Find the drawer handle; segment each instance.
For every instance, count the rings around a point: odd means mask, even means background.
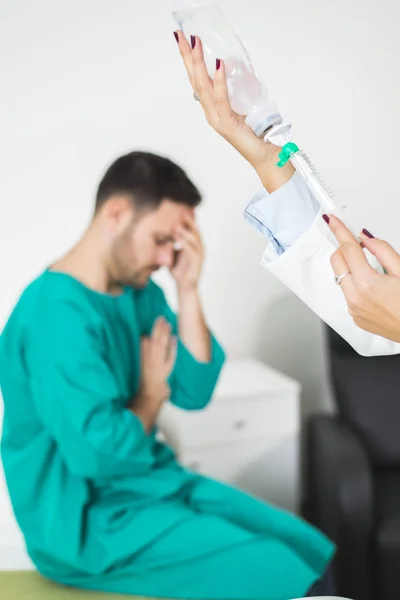
[[[233,423],[235,430],[242,430],[246,428],[246,422],[243,420],[238,420]]]

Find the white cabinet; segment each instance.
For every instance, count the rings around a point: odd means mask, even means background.
[[[298,511],[299,489],[300,384],[256,360],[247,359],[227,362],[223,370],[211,404],[203,411],[188,412],[167,404],[160,415],[160,430],[175,450],[181,463],[193,470],[238,487],[263,499],[294,512]]]

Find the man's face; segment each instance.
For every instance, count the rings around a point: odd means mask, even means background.
[[[138,219],[134,219],[116,239],[113,245],[111,261],[114,274],[119,284],[130,285],[137,288],[142,288],[146,286],[151,275],[161,267],[172,268],[175,257],[175,251],[174,246],[177,240],[176,234],[177,228],[183,224],[185,215],[189,212],[193,213],[194,209],[165,199],[156,210],[143,214]]]

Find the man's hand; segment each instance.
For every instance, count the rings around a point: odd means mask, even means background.
[[[200,234],[197,227],[193,211],[188,211],[184,218],[183,225],[176,232],[176,238],[181,245],[175,266],[171,269],[171,273],[177,284],[179,307],[179,333],[181,341],[197,360],[206,363],[210,361],[210,335],[206,325],[200,299],[198,285],[204,258],[204,250]]]
[[[170,392],[168,380],[174,366],[176,358],[176,349],[177,345],[176,340],[171,334],[171,326],[163,317],[159,317],[155,324],[151,336],[142,340],[142,363],[141,382],[138,394],[134,400],[132,406],[133,412],[141,419],[146,430],[150,432],[164,401],[168,399]]]
[[[334,216],[329,216],[329,224],[340,245],[339,249],[332,255],[331,262],[335,275],[339,276],[348,273],[342,280],[340,284],[349,308],[349,312],[357,326],[370,332],[400,343],[400,256],[387,242],[373,238],[370,233],[365,230],[360,235],[363,246],[369,250],[378,260],[385,270],[387,274],[381,274],[377,272],[370,266],[358,241],[343,223]]]
[[[171,269],[171,273],[177,284],[179,294],[193,291],[197,289],[198,284],[204,259],[204,250],[200,234],[197,228],[193,213],[187,212],[185,215],[183,225],[176,231],[176,238],[182,248],[179,252],[175,266]]]

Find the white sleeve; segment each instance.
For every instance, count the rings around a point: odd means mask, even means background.
[[[337,243],[329,228],[322,218],[323,211],[320,209],[306,232],[300,233],[297,239],[282,251],[270,240],[261,261],[262,266],[268,271],[279,279],[324,321],[352,346],[361,355],[367,356],[400,354],[400,344],[360,329],[354,322],[349,313],[347,304],[340,286],[336,285],[332,268],[330,262],[330,257],[337,247]],[[297,202],[301,205],[303,201],[301,186],[292,187],[286,188],[292,197],[290,202]],[[365,250],[366,257],[371,265],[375,268],[380,269],[380,265],[370,253]],[[265,191],[265,201],[273,198],[278,192],[282,201],[285,186],[270,196]]]

